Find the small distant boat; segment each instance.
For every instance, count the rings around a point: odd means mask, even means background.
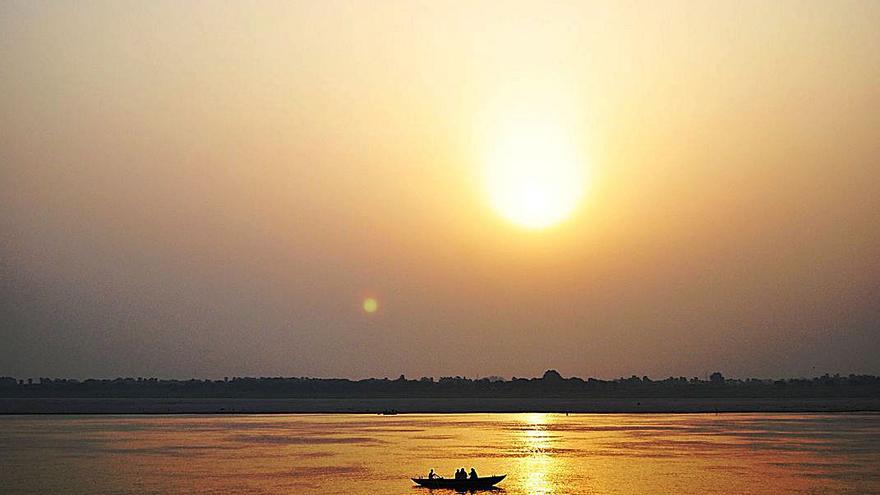
[[[378,413],[380,415],[397,415],[398,413],[398,411],[394,409],[389,409],[391,410],[384,410]]]
[[[506,475],[482,477],[472,479],[421,478],[411,478],[413,482],[421,486],[429,488],[444,488],[468,490],[475,489],[489,489],[504,479]]]

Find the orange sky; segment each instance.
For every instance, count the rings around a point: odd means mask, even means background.
[[[880,29],[880,4],[873,2],[325,2],[209,2],[4,2],[0,7],[0,335],[0,376],[167,376],[282,375],[343,376],[538,375],[549,367],[578,376],[703,375],[717,369],[733,376],[784,376],[832,372],[880,372]],[[571,217],[547,229],[529,230],[508,221],[492,207],[484,173],[496,142],[490,137],[524,108],[530,122],[552,120],[566,134],[584,172],[584,193]],[[366,297],[379,301],[376,313],[363,312]]]

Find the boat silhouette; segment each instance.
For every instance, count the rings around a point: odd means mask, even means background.
[[[500,475],[496,476],[492,476],[473,478],[462,479],[432,478],[411,478],[413,482],[421,486],[429,488],[446,488],[462,490],[489,489],[504,479],[507,475]]]

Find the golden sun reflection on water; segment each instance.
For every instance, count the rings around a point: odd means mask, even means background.
[[[523,474],[522,486],[529,494],[542,495],[549,495],[554,493],[553,484],[551,480],[551,476],[558,461],[554,459],[551,445],[553,440],[546,428],[552,421],[551,415],[544,413],[531,413],[523,415],[524,424],[520,440],[521,444],[522,456],[516,471]]]

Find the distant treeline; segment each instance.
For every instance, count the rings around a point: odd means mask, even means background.
[[[554,370],[549,370],[540,378],[515,378],[508,380],[497,378],[472,379],[460,377],[406,379],[403,375],[396,379],[366,379],[362,380],[270,377],[237,377],[220,380],[174,380],[151,378],[90,379],[86,380],[41,378],[37,380],[0,377],[0,397],[13,398],[91,397],[136,398],[461,398],[589,398],[651,397],[678,398],[725,397],[782,398],[833,397],[851,398],[880,397],[880,377],[868,375],[827,375],[806,379],[729,379],[716,372],[707,379],[674,377],[658,380],[636,376],[611,380],[564,378]]]

